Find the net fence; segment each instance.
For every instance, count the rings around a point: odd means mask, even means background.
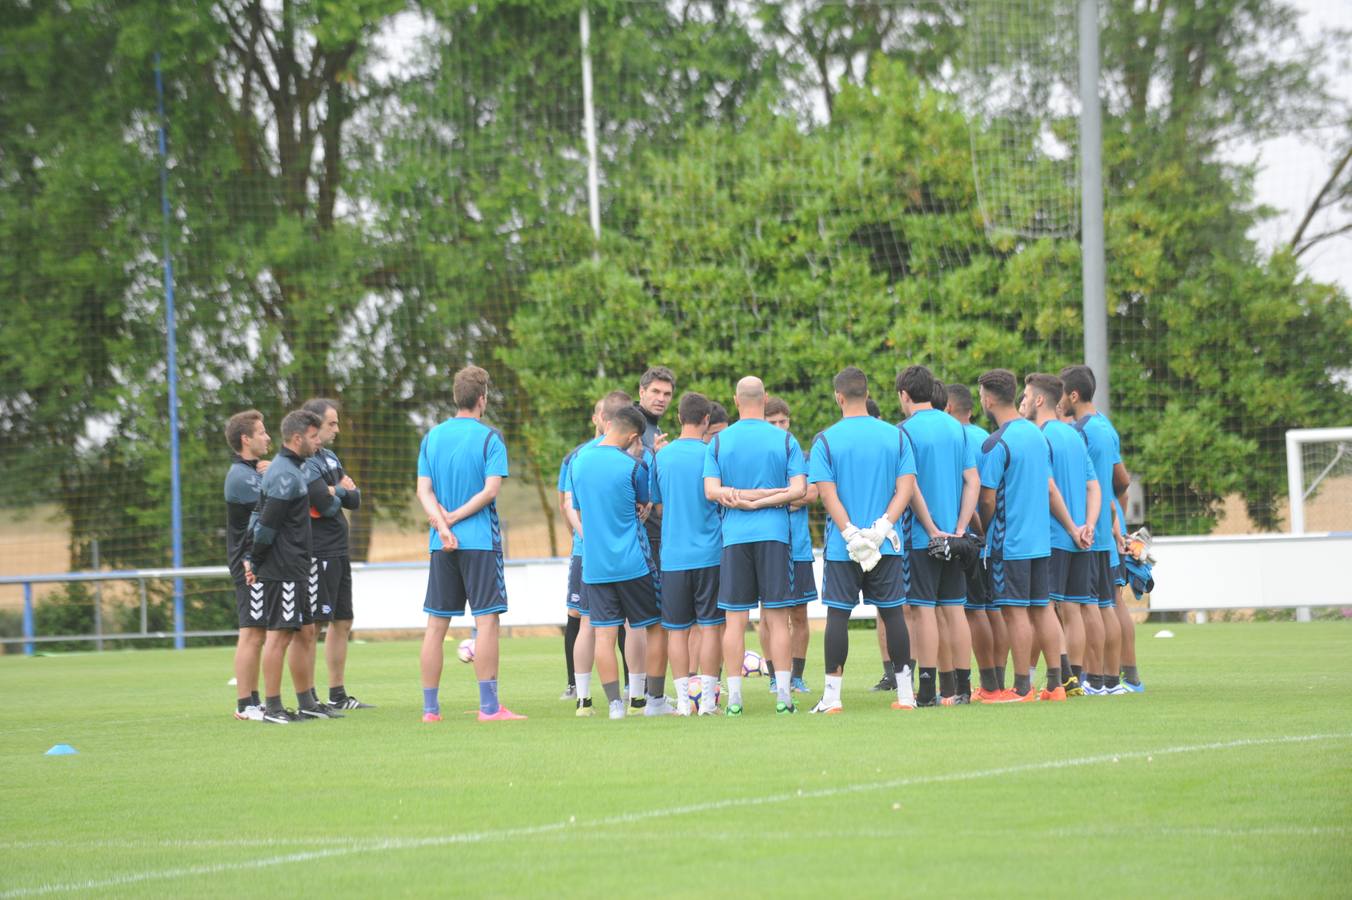
[[[909,362],[928,364],[943,382],[971,384],[987,368],[1053,372],[1082,360],[1075,15],[1074,0],[753,3],[722,0],[456,4],[236,2],[177,8],[177,27],[164,30],[159,7],[87,5],[60,24],[75,66],[19,62],[57,21],[40,9],[15,10],[0,55],[0,227],[5,245],[0,465],[7,477],[0,574],[167,565],[171,554],[165,268],[170,261],[176,306],[184,564],[224,562],[224,421],[239,409],[258,408],[276,439],[281,415],[313,396],[339,399],[342,430],[333,446],[364,495],[351,521],[354,559],[418,560],[427,539],[412,499],[418,441],[452,409],[449,372],[473,361],[494,378],[488,419],[506,434],[513,475],[498,504],[511,557],[567,553],[552,480],[564,453],[589,435],[592,402],[617,386],[634,393],[647,366],[672,367],[679,392],[698,389],[730,408],[733,383],[752,372],[788,402],[802,443],[835,420],[829,378],[849,363],[865,368],[886,419],[900,419],[892,379]],[[1139,47],[1132,3],[1102,6],[1112,408],[1127,465],[1146,492],[1146,519],[1158,534],[1281,529],[1285,429],[1345,423],[1352,354],[1345,297],[1249,244],[1233,174],[1203,154],[1164,153],[1165,64]],[[188,583],[188,629],[229,627],[229,585]],[[95,613],[92,586],[39,587],[40,599],[83,633]],[[600,239],[592,231],[581,19],[588,21]],[[104,588],[102,615],[141,616],[131,588]],[[148,616],[163,615],[169,583],[152,583]],[[159,127],[164,126],[167,217],[161,218]],[[0,586],[0,616],[14,616],[20,589]],[[165,75],[162,119],[153,74],[157,57]]]

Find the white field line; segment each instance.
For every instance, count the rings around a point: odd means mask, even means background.
[[[671,817],[912,787],[968,781],[1174,755],[1289,744],[1352,739],[1352,732],[1248,739],[1175,746],[1141,751],[1130,751],[936,775],[926,775],[818,789],[789,792],[746,798],[736,798],[615,815],[588,821],[570,820],[531,826],[418,838],[397,838],[375,841],[354,840],[345,846],[292,853],[265,858],[133,872],[105,878],[12,888],[0,893],[0,898],[27,897],[66,892],[80,892],[175,878],[236,872],[327,858],[457,844],[470,844],[577,829],[593,829]]]

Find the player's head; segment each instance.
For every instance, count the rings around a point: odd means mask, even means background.
[[[489,375],[483,368],[470,364],[456,372],[453,381],[453,396],[457,409],[481,415],[486,407],[489,381]]]
[[[1092,405],[1096,387],[1096,378],[1091,368],[1086,365],[1074,365],[1063,368],[1058,375],[1063,384],[1063,395],[1061,401],[1062,412],[1070,414],[1078,418],[1086,407]]]
[[[882,411],[878,404],[872,397],[868,397],[865,402],[865,406],[868,416],[878,419],[882,419]]]
[[[665,413],[671,402],[674,395],[675,377],[671,370],[665,366],[654,366],[646,370],[640,379],[639,388],[639,405],[651,415],[659,418]]]
[[[301,408],[311,412],[320,417],[322,424],[319,434],[320,446],[328,446],[340,431],[339,416],[339,405],[337,401],[329,398],[312,398],[304,403]]]
[[[969,388],[963,384],[946,385],[947,399],[946,411],[961,422],[965,424],[969,423],[973,410],[973,399]]]
[[[791,429],[791,416],[789,406],[782,398],[775,396],[768,396],[765,405],[765,418],[769,423],[786,431]]]
[[[709,426],[705,433],[704,439],[707,444],[715,435],[728,427],[730,423],[728,412],[720,402],[712,401],[709,416]]]
[[[607,430],[606,441],[628,451],[634,449],[636,443],[641,441],[641,436],[646,428],[646,421],[641,413],[633,405],[628,405],[615,413],[610,420]]]
[[[1013,409],[1017,387],[1017,381],[1012,371],[1005,369],[992,369],[982,374],[978,379],[981,406],[985,411],[992,414],[997,410]]]
[[[708,422],[712,406],[711,401],[701,393],[688,391],[682,395],[678,403],[678,418],[684,432],[688,430],[694,436],[703,437],[708,427]]]
[[[282,420],[280,427],[282,443],[285,448],[300,457],[312,456],[319,446],[318,436],[323,423],[319,416],[305,409],[298,409],[288,413]]]
[[[265,429],[262,412],[251,409],[234,414],[227,422],[225,432],[227,442],[233,451],[247,458],[258,459],[268,452],[270,441],[270,437]]]
[[[1056,418],[1056,411],[1063,394],[1063,386],[1061,380],[1055,376],[1045,373],[1031,373],[1025,376],[1025,387],[1019,406],[1019,413],[1031,421],[1038,422]]]
[[[736,387],[734,399],[740,418],[762,418],[766,399],[766,391],[762,380],[755,376],[748,375],[739,380]]]
[[[934,382],[934,386],[932,394],[931,404],[934,409],[941,410],[945,409],[947,402],[947,388],[945,384],[936,378]]]
[[[604,432],[604,427],[602,417],[602,412],[604,404],[604,398],[600,398],[594,403],[592,416],[590,420],[594,427],[595,433],[598,436]]]
[[[917,406],[932,403],[935,380],[931,371],[923,365],[910,365],[896,376],[895,386],[902,410],[908,417]]]
[[[620,390],[614,390],[605,395],[600,402],[600,423],[603,430],[607,429],[617,413],[622,409],[631,408],[633,404],[632,398],[627,392]]]
[[[868,398],[868,382],[865,373],[859,368],[855,366],[848,366],[839,372],[834,378],[832,383],[835,400],[842,409],[847,405],[865,403]]]

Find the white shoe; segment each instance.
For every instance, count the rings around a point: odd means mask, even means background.
[[[1132,691],[1123,684],[1119,683],[1111,688],[1105,688],[1102,693],[1105,695],[1123,695],[1133,693]]]
[[[264,713],[262,707],[251,705],[246,707],[244,711],[234,711],[235,718],[239,720],[256,721],[263,721]]]
[[[719,710],[716,702],[711,702],[707,704],[701,699],[698,711],[698,716],[714,716],[719,714]]]
[[[626,718],[626,705],[624,700],[615,700],[609,702],[608,707],[609,713],[609,718],[613,720]]]
[[[823,696],[810,711],[811,714],[839,714],[843,712],[843,708],[842,704],[838,699],[828,702]]]
[[[661,698],[648,698],[644,710],[644,715],[650,717],[674,715],[676,711],[665,696]]]
[[[692,715],[692,705],[689,699],[679,699],[676,707],[675,714],[684,717],[688,717]]]

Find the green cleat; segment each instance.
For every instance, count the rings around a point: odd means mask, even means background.
[[[786,703],[780,700],[776,705],[776,714],[781,715],[788,715],[796,713],[796,706],[792,703]]]
[[[742,715],[743,709],[741,705],[734,705],[730,704],[726,709],[725,715],[729,717],[739,717]]]

